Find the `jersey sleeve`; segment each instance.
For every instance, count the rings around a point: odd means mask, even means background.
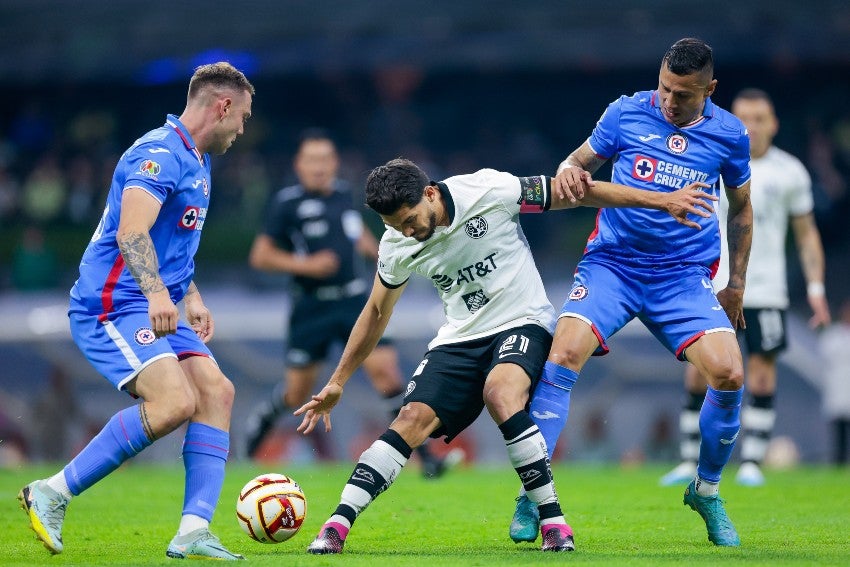
[[[789,182],[791,189],[789,196],[789,205],[788,210],[792,216],[801,216],[812,212],[814,208],[814,202],[811,178],[808,172],[799,160],[794,159],[789,170]]]
[[[602,114],[587,141],[595,153],[601,158],[608,159],[618,153],[620,142],[620,120],[622,109],[622,104],[625,97],[623,96],[609,104],[604,113]]]
[[[750,166],[749,138],[745,130],[742,129],[735,138],[731,148],[729,157],[721,167],[721,175],[723,182],[726,187],[733,188],[739,187],[748,181],[751,177]]]
[[[394,250],[393,243],[386,238],[386,232],[380,243],[377,266],[377,274],[384,286],[391,289],[397,288],[404,284],[409,278],[411,274],[411,270],[407,266],[402,266],[401,261],[402,256]]]
[[[168,149],[146,145],[140,145],[125,154],[127,174],[123,185],[124,189],[131,187],[140,187],[152,195],[161,205],[166,199],[176,188],[181,176],[181,167],[178,157]]]

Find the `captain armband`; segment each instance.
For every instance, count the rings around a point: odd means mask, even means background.
[[[521,194],[518,201],[521,213],[539,213],[548,210],[551,205],[551,178],[544,176],[534,176],[530,177],[519,177]]]

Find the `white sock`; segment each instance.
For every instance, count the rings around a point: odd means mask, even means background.
[[[182,536],[196,530],[209,527],[209,521],[196,515],[190,514],[186,514],[181,517],[181,521],[178,530],[178,536]]]
[[[64,470],[61,470],[46,481],[48,486],[70,500],[73,496],[69,488],[64,474]]]
[[[695,486],[697,494],[704,497],[716,496],[719,492],[719,483],[713,483],[705,480],[697,476],[696,479]]]

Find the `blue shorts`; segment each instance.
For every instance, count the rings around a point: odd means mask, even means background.
[[[109,380],[120,391],[146,367],[156,360],[167,357],[181,359],[193,356],[205,356],[215,360],[210,351],[189,325],[180,319],[176,333],[157,339],[151,328],[150,319],[146,310],[126,313],[111,313],[109,320],[101,321],[97,315],[74,313],[69,314],[72,338],[84,355],[97,371]]]
[[[693,264],[682,264],[671,267],[648,266],[644,267],[625,266],[602,258],[586,257],[579,263],[571,291],[561,310],[560,317],[569,316],[579,318],[590,324],[601,345],[594,354],[599,355],[609,352],[605,341],[634,318],[638,318],[659,341],[680,360],[686,360],[684,350],[704,334],[716,332],[735,332],[728,317],[716,298],[711,284],[709,267]]]

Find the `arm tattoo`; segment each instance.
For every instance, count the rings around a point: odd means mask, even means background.
[[[165,286],[159,274],[159,267],[156,252],[149,234],[135,232],[118,239],[119,249],[130,272],[145,295],[165,290]]]
[[[192,295],[199,294],[199,291],[194,281],[190,282],[190,283],[184,296],[184,299]]]
[[[139,405],[140,417],[144,430],[149,440],[152,442],[156,440],[156,436],[153,431],[148,418],[145,407],[145,403],[144,402]]]

